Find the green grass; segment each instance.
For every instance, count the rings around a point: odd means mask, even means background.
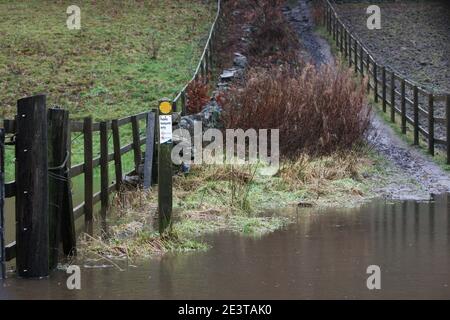
[[[70,110],[72,118],[79,118],[91,114],[96,120],[117,118],[150,109],[156,105],[158,99],[166,96],[171,97],[190,79],[195,68],[214,15],[214,1],[185,0],[111,1],[85,1],[81,6],[81,30],[69,30],[66,25],[66,8],[73,3],[69,1],[26,1],[20,2],[0,0],[0,77],[2,85],[0,96],[2,103],[0,118],[14,116],[17,99],[39,93],[47,93],[49,105],[59,105]],[[158,57],[153,60],[150,52],[152,39],[160,46]]]
[[[69,110],[73,120],[90,115],[95,121],[119,118],[151,109],[157,106],[157,101],[163,97],[173,97],[190,79],[196,67],[215,13],[215,1],[186,0],[108,1],[91,1],[81,4],[81,30],[69,30],[66,25],[66,8],[73,3],[66,1],[29,1],[17,2],[0,0],[0,100],[2,104],[0,119],[14,117],[17,99],[40,93],[47,94],[48,106],[58,105]],[[83,137],[79,134],[72,134],[72,164],[83,163]],[[11,147],[6,154],[6,180],[14,180],[14,155]],[[122,146],[131,142],[131,125],[121,127]],[[126,156],[123,160],[125,173],[133,168],[133,156]],[[151,52],[152,41],[161,46],[157,58],[153,60]],[[99,156],[99,133],[94,135],[94,155]],[[141,132],[145,129],[145,121],[141,121]],[[112,139],[109,139],[109,150],[112,151]],[[110,170],[112,178],[114,171]]]

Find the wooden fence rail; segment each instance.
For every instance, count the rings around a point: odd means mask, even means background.
[[[197,81],[201,78],[205,81],[209,81],[209,76],[213,66],[216,61],[214,53],[216,51],[218,44],[217,36],[220,19],[222,11],[222,0],[217,0],[217,8],[215,18],[209,32],[208,38],[199,62],[192,78],[180,91],[172,101],[173,106],[172,108],[174,112],[181,112],[182,116],[186,114],[187,94],[187,90],[189,86],[192,82]],[[179,106],[182,110],[177,110]]]
[[[4,188],[4,155],[5,157],[4,148],[5,136],[4,129],[0,129],[0,279],[4,279],[6,276],[6,268],[5,245],[5,238],[4,229],[5,225],[4,206],[5,193]]]
[[[400,114],[401,130],[403,134],[407,134],[408,124],[412,126],[414,140],[414,144],[419,145],[421,135],[427,142],[428,153],[435,155],[435,145],[441,146],[447,150],[447,163],[450,164],[450,94],[431,92],[412,81],[400,75],[400,73],[376,62],[373,56],[357,37],[350,32],[348,27],[342,22],[333,6],[329,0],[324,0],[323,22],[328,33],[332,38],[344,58],[348,58],[348,64],[358,74],[368,79],[367,88],[369,92],[373,90],[373,96],[376,103],[381,99],[383,113],[390,107],[390,120],[395,123],[397,114]]]
[[[146,142],[146,137],[140,134],[139,121],[147,118],[149,114],[154,114],[153,110],[124,118],[94,123],[90,117],[85,118],[83,122],[69,120],[67,111],[60,109],[46,109],[45,96],[37,96],[19,100],[17,120],[4,120],[0,135],[0,141],[4,141],[5,134],[13,137],[16,150],[16,180],[5,184],[2,166],[0,178],[0,207],[2,228],[0,229],[1,261],[9,261],[16,258],[18,274],[25,277],[42,277],[47,275],[49,270],[56,267],[59,243],[62,242],[65,255],[75,252],[75,238],[74,221],[84,215],[86,232],[92,234],[94,206],[100,202],[100,209],[102,220],[106,219],[110,193],[119,190],[123,181],[122,157],[129,152],[134,152],[135,168],[124,175],[137,174],[142,156],[141,148]],[[16,197],[16,215],[18,219],[16,241],[5,246],[3,234],[3,199]],[[69,129],[83,134],[83,152],[84,162],[68,167],[71,162],[70,137]],[[84,201],[73,209],[69,180],[84,174]],[[121,147],[120,140],[120,128],[128,124],[132,124],[133,142]],[[100,134],[100,157],[93,157],[93,136],[96,132]],[[94,169],[100,167],[100,191],[94,193]],[[110,183],[108,166],[114,161],[116,181]],[[108,138],[111,134],[114,138],[114,149],[112,153],[108,153]],[[0,143],[0,158],[4,164],[4,144]],[[50,192],[47,191],[50,180]],[[37,184],[31,183],[38,180]]]

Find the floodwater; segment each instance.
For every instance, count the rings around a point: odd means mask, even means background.
[[[310,213],[299,212],[293,223],[284,229],[257,239],[224,232],[206,237],[212,248],[207,252],[165,256],[127,267],[125,271],[120,271],[115,268],[92,269],[81,266],[81,291],[71,291],[66,288],[67,275],[62,271],[55,272],[48,280],[18,280],[13,274],[0,285],[0,299],[34,298],[45,299],[265,299],[410,299],[424,298],[450,299],[450,221],[449,214],[450,196],[443,196],[432,202],[401,202],[387,203],[379,200],[354,210],[330,210]],[[369,276],[366,272],[369,265],[378,265],[381,269],[381,290],[369,290],[365,283]]]

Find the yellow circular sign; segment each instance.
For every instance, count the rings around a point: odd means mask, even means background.
[[[165,102],[161,102],[159,108],[161,113],[166,114],[170,113],[172,109],[172,106],[170,102],[164,101]]]

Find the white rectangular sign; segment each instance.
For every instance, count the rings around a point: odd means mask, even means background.
[[[169,143],[173,142],[172,141],[172,116],[170,115],[160,115],[159,118],[159,124],[160,140],[160,144]]]

